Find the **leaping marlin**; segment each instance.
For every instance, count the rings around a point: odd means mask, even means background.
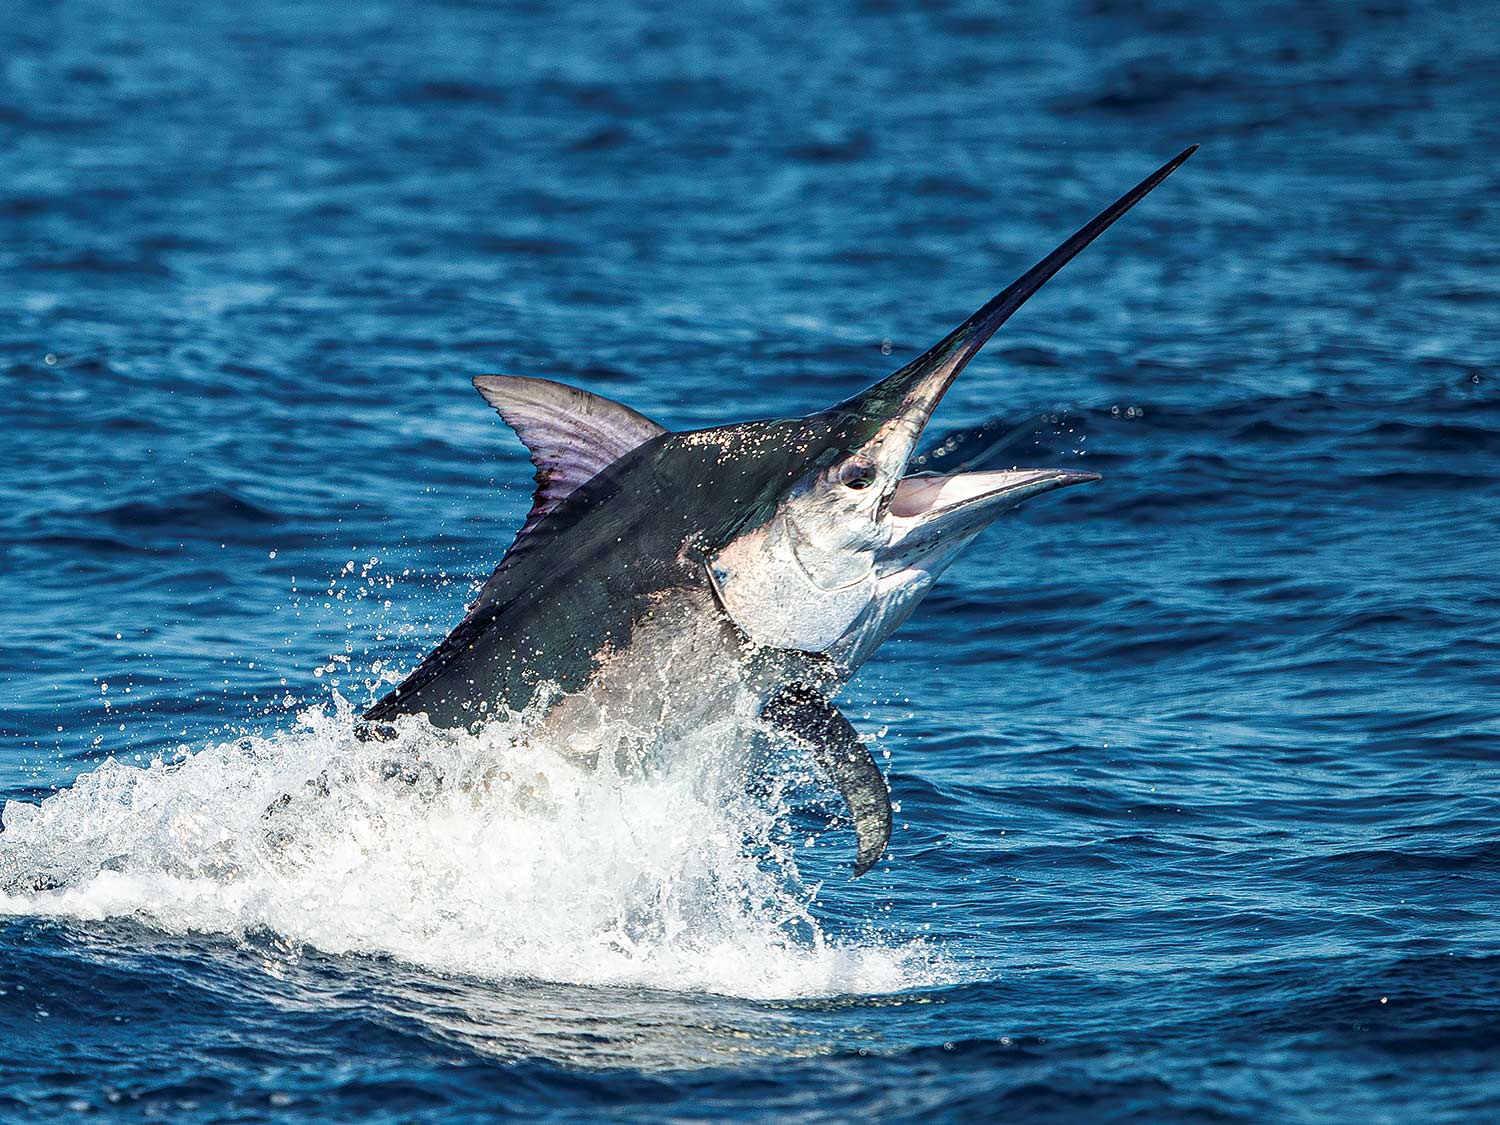
[[[672,739],[726,713],[761,722],[806,749],[839,788],[851,811],[857,838],[856,876],[875,865],[889,843],[891,811],[885,780],[861,738],[830,698],[909,614],[954,557],[1000,514],[1041,493],[1098,479],[1094,473],[1049,469],[905,475],[919,437],[944,393],[983,344],[1052,276],[1188,158],[1193,145],[1115,202],[929,350],[859,395],[803,418],[756,421],[674,433],[620,403],[548,380],[500,375],[477,376],[473,384],[531,451],[537,491],[523,527],[459,625],[407,678],[366,712],[372,722],[420,713],[440,728],[476,728],[489,717],[541,707],[547,727],[580,752],[621,754],[620,731],[653,730],[657,739]]]

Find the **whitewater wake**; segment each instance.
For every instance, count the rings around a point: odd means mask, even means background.
[[[748,797],[741,776],[713,746],[683,747],[677,762],[622,776],[609,761],[586,767],[524,737],[524,723],[493,722],[478,735],[456,735],[409,723],[394,742],[361,742],[352,709],[341,703],[305,710],[287,730],[205,746],[176,760],[133,766],[111,759],[39,804],[10,801],[0,816],[0,914],[87,920],[129,917],[170,933],[274,934],[326,952],[386,955],[446,973],[587,985],[631,985],[769,999],[894,992],[944,982],[952,975],[942,958],[921,942],[894,942],[872,932],[856,940],[828,938],[813,912],[818,888],[804,884],[786,837],[787,793],[777,788]]]

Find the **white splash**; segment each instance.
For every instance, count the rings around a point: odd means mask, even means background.
[[[643,774],[621,777],[608,764],[587,769],[521,737],[522,724],[493,723],[476,738],[408,728],[395,743],[360,742],[348,707],[303,711],[293,730],[209,746],[178,760],[137,767],[110,760],[39,805],[11,801],[0,816],[0,914],[90,919],[132,917],[169,932],[243,935],[269,929],[287,940],[329,951],[388,955],[437,970],[489,978],[642,986],[760,998],[886,993],[946,982],[952,975],[942,959],[921,943],[828,941],[810,909],[814,895],[797,878],[792,855],[773,841],[779,802],[749,799],[731,768],[704,769],[702,763],[726,758],[698,748]]]

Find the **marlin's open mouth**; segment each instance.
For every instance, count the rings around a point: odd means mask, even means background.
[[[1101,479],[1097,473],[1056,469],[1018,470],[967,472],[948,475],[916,475],[903,478],[893,492],[889,505],[890,515],[897,519],[926,519],[976,508],[990,509],[1001,504],[1008,508],[1031,497],[1051,490]]]
[[[888,557],[903,567],[932,567],[934,558],[947,557],[1006,511],[1034,496],[1057,489],[1100,479],[1095,473],[1056,469],[1021,469],[1013,470],[911,476],[900,479],[887,506],[891,529]]]

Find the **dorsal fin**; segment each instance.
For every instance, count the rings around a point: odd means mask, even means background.
[[[528,517],[497,567],[466,610],[463,621],[395,688],[366,712],[366,718],[379,721],[425,709],[437,721],[436,707],[444,712],[443,725],[461,726],[468,722],[457,701],[423,693],[469,653],[518,595],[506,585],[505,572],[527,553],[533,529],[571,493],[631,451],[668,431],[643,415],[617,402],[550,380],[520,376],[486,375],[473,378],[473,385],[529,449],[535,468],[536,490]],[[595,614],[602,636],[608,637],[604,614]],[[478,687],[471,679],[460,692],[472,693]]]
[[[549,380],[522,376],[486,375],[472,379],[475,387],[528,448],[535,468],[536,487],[532,507],[510,550],[514,553],[531,530],[573,491],[633,449],[668,431],[638,412],[615,401]]]

